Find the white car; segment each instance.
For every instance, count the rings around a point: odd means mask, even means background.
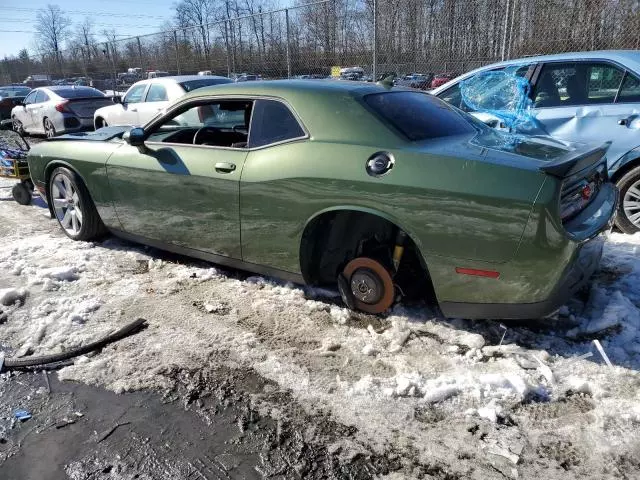
[[[139,81],[130,87],[122,99],[114,104],[97,110],[94,115],[94,125],[96,129],[108,126],[124,125],[139,126],[144,125],[172,102],[190,91],[207,86],[233,82],[229,78],[217,76],[203,76],[191,75],[189,76],[172,76]]]
[[[106,105],[111,105],[112,101],[97,89],[81,86],[50,86],[33,89],[22,102],[11,110],[14,131],[31,134],[44,134],[49,138],[64,133],[75,132],[93,128],[94,111]]]

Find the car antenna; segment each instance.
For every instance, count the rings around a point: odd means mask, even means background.
[[[390,75],[375,83],[389,89],[393,87],[393,79],[394,81],[393,75]]]

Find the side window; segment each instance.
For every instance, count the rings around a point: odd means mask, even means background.
[[[460,89],[460,83],[458,83],[437,95],[440,99],[456,107],[460,108],[465,111],[469,111],[470,110],[462,100],[462,97]]]
[[[143,84],[134,86],[129,90],[124,98],[124,103],[137,103],[142,102],[143,95],[145,90],[147,86],[146,84]]]
[[[625,76],[618,95],[617,103],[640,103],[640,80],[633,75],[627,72]]]
[[[611,103],[613,102],[623,77],[623,71],[610,64],[597,62],[576,62],[574,63],[558,63],[546,64],[543,68],[534,92],[534,103],[536,107],[554,107],[587,105]]]
[[[257,100],[255,105],[250,128],[249,143],[250,148],[263,146],[291,139],[303,137],[305,133],[292,113],[286,105],[281,102],[273,100]]]
[[[162,119],[160,123],[150,133],[148,140],[152,142],[177,143],[182,144],[212,146],[232,148],[246,148],[249,126],[254,102],[245,100],[219,100],[193,105],[183,110],[177,111]]]
[[[41,91],[38,91],[34,103],[42,103],[48,101],[49,99],[48,95],[43,91],[39,90]]]
[[[36,96],[38,92],[37,91],[33,91],[26,97],[24,101],[25,105],[27,105],[35,103]]]
[[[592,64],[587,66],[587,94],[589,103],[613,103],[623,78],[624,72],[615,66],[607,64]]]
[[[152,102],[167,101],[168,99],[167,93],[165,87],[159,84],[152,84],[149,88],[145,102]]]
[[[567,86],[568,78],[577,76],[577,71],[575,63],[554,63],[552,64],[546,64],[543,68],[535,87],[533,96],[534,106],[538,108],[563,106],[568,100]]]

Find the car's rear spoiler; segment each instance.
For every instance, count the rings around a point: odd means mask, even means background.
[[[569,177],[600,162],[606,154],[611,142],[607,142],[597,147],[584,147],[571,151],[552,161],[540,167],[543,172],[561,178]]]

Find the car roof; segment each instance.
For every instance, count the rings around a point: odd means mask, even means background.
[[[299,94],[310,95],[331,92],[338,92],[348,93],[355,96],[360,96],[372,93],[381,93],[389,90],[386,87],[372,83],[359,82],[330,79],[314,79],[302,80],[292,79],[290,80],[276,80],[230,83],[201,88],[187,94],[186,97],[196,97],[217,94],[232,95],[236,94],[257,96],[264,95],[272,95],[285,97],[289,94]]]
[[[53,85],[49,86],[37,87],[37,88],[33,90],[40,90],[45,89],[51,91],[55,93],[58,91],[72,89],[78,89],[76,90],[85,89],[96,90],[95,88],[88,86],[65,85]]]
[[[227,79],[227,77],[209,75],[205,76],[201,75],[179,75],[175,76],[167,76],[148,79],[140,80],[142,81],[136,83],[148,82],[171,83],[179,83],[189,81],[207,79],[207,78],[214,79]]]
[[[640,74],[640,50],[601,50],[595,51],[572,52],[547,55],[530,56],[494,63],[475,69],[457,77],[440,87],[432,91],[433,95],[445,90],[455,83],[476,73],[500,67],[533,63],[560,61],[608,60],[619,63],[639,74]]]

